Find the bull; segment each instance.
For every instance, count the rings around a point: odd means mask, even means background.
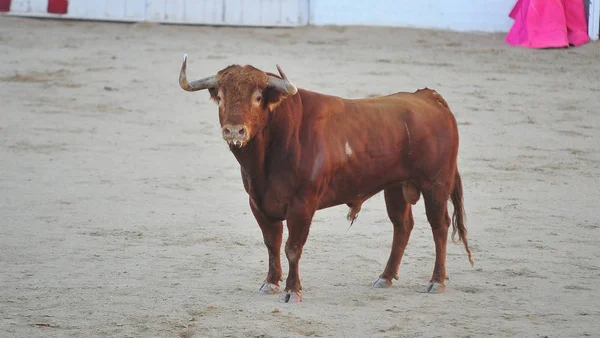
[[[425,88],[410,92],[399,92],[385,96],[359,99],[346,99],[296,87],[277,64],[279,75],[262,71],[250,65],[231,65],[208,77],[189,82],[187,78],[187,53],[180,68],[179,86],[186,91],[208,90],[211,99],[217,104],[222,135],[240,166],[243,186],[249,197],[249,206],[261,230],[269,259],[267,275],[258,292],[265,294],[280,293],[281,302],[301,302],[303,297],[299,271],[299,263],[315,211],[344,204],[350,208],[347,218],[353,223],[364,202],[383,190],[388,217],[393,225],[393,237],[390,255],[384,270],[373,283],[374,288],[391,287],[393,279],[398,279],[399,267],[414,224],[412,208],[423,196],[427,218],[432,230],[436,254],[433,272],[426,290],[430,293],[444,292],[447,277],[446,252],[449,226],[453,226],[452,241],[457,233],[472,266],[473,262],[467,240],[461,178],[457,166],[459,135],[456,120],[444,98],[435,91]],[[289,234],[285,246],[285,254],[289,263],[289,269],[283,292],[278,283],[283,280],[280,260],[284,220]],[[450,199],[453,205],[453,215],[449,216],[447,204]]]

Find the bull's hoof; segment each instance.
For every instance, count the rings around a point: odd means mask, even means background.
[[[392,281],[380,277],[373,283],[373,287],[378,288],[388,288],[392,287]]]
[[[446,285],[435,282],[431,282],[433,283],[430,283],[427,289],[427,293],[437,294],[442,293],[445,291],[445,286]]]
[[[301,291],[293,292],[295,291],[283,291],[280,296],[280,297],[279,301],[285,303],[298,303],[302,302],[302,295]]]
[[[259,293],[264,294],[275,294],[280,292],[280,287],[277,285],[270,283],[263,283],[259,290]]]

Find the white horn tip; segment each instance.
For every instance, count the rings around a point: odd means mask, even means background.
[[[186,61],[187,59],[187,53],[184,53],[183,61]]]

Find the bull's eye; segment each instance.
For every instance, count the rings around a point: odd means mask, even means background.
[[[219,94],[217,97],[217,101],[221,101],[221,97]]]
[[[261,97],[260,95],[256,97],[256,102],[260,102],[262,99],[262,95]]]

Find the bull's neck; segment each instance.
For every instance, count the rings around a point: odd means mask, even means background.
[[[254,198],[260,198],[265,191],[269,178],[274,172],[281,173],[286,167],[290,168],[294,165],[286,160],[294,151],[294,147],[297,143],[297,138],[302,115],[302,108],[300,94],[296,97],[287,99],[271,113],[266,125],[244,148],[232,148],[231,150],[241,167],[244,183],[249,194]]]
[[[261,134],[254,137],[247,145],[242,148],[232,148],[231,150],[240,165],[245,187],[249,194],[254,197],[257,195],[261,194],[264,189],[266,180],[265,166],[266,160],[266,149],[269,143],[268,136],[261,133]]]

